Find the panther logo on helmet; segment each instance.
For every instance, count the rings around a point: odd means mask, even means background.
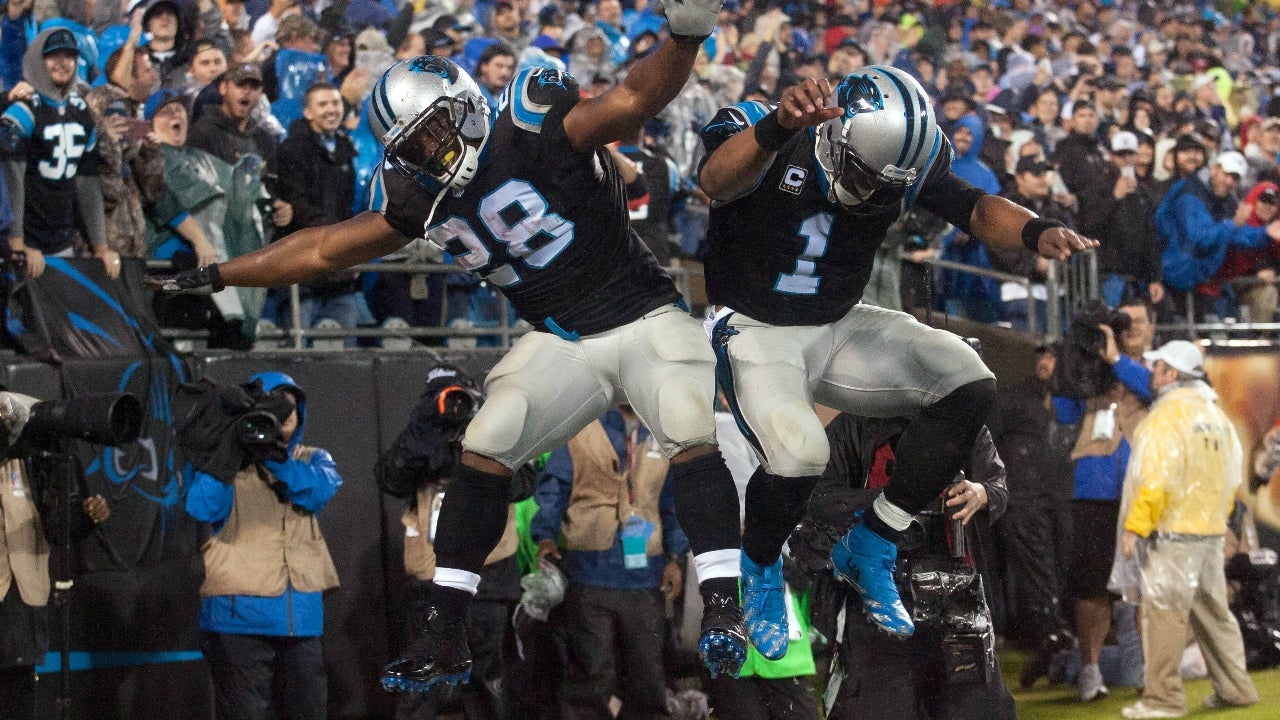
[[[479,159],[490,132],[489,108],[477,84],[465,71],[448,59],[431,56],[423,56],[399,62],[391,67],[375,84],[369,100],[371,128],[385,147],[387,163],[435,193],[446,188],[459,190],[467,185],[478,173]]]
[[[871,78],[866,75],[849,75],[837,86],[836,95],[838,104],[845,109],[845,118],[862,113],[869,113],[884,109],[884,98],[880,90]]]
[[[837,87],[836,98],[846,113],[822,124],[816,130],[815,157],[828,183],[830,200],[852,213],[865,215],[884,213],[911,207],[924,180],[936,161],[945,155],[946,140],[937,124],[933,108],[922,86],[909,74],[891,67],[869,66],[848,75]]]
[[[416,72],[421,72],[432,73],[440,76],[451,82],[457,81],[457,66],[452,63],[448,63],[434,56],[421,56],[411,60],[409,64],[409,70]]]

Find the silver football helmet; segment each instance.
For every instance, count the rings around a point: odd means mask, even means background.
[[[836,87],[836,100],[845,113],[817,127],[815,151],[817,160],[829,184],[831,200],[854,212],[868,214],[913,203],[920,186],[938,156],[945,138],[937,123],[934,110],[923,87],[908,73],[889,67],[869,66],[852,72]]]
[[[399,62],[388,69],[373,87],[370,100],[370,121],[373,131],[385,148],[388,162],[431,190],[446,188],[462,189],[476,176],[480,157],[490,131],[489,108],[477,84],[468,74],[452,61],[432,56],[421,56]]]

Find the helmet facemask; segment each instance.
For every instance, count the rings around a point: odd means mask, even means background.
[[[386,158],[395,167],[430,189],[437,189],[441,186],[461,190],[474,178],[478,168],[480,154],[489,132],[487,105],[480,98],[441,96],[421,113],[386,145]]]
[[[828,181],[830,200],[855,214],[868,215],[899,208],[907,192],[919,178],[915,168],[900,168],[890,164],[877,171],[867,165],[847,141],[851,127],[839,117],[819,125],[816,134],[816,158]]]

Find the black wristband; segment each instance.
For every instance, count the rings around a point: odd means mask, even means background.
[[[199,269],[199,271],[204,273],[208,276],[209,283],[215,293],[223,291],[226,287],[221,278],[218,263],[214,263]]]
[[[1026,222],[1021,232],[1021,239],[1024,246],[1033,253],[1039,253],[1038,244],[1040,235],[1046,230],[1054,228],[1064,228],[1067,226],[1060,221],[1038,217],[1035,217]]]
[[[799,132],[799,128],[793,129],[781,127],[776,110],[765,116],[753,126],[756,143],[763,149],[770,152],[777,152],[782,146]]]

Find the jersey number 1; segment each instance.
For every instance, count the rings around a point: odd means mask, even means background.
[[[506,246],[507,255],[529,267],[540,269],[551,263],[574,239],[574,224],[558,214],[549,212],[549,205],[543,196],[526,181],[513,179],[505,183],[481,200],[478,211],[479,218],[493,238]],[[462,268],[479,274],[500,287],[515,285],[522,279],[510,263],[488,269],[494,257],[466,219],[454,216],[427,231],[432,241],[444,247]]]
[[[835,217],[830,213],[821,212],[804,219],[798,236],[805,241],[805,248],[797,259],[795,271],[791,273],[780,273],[775,283],[774,291],[792,295],[816,295],[821,279],[816,273],[816,260],[824,255],[827,249],[828,237]]]

